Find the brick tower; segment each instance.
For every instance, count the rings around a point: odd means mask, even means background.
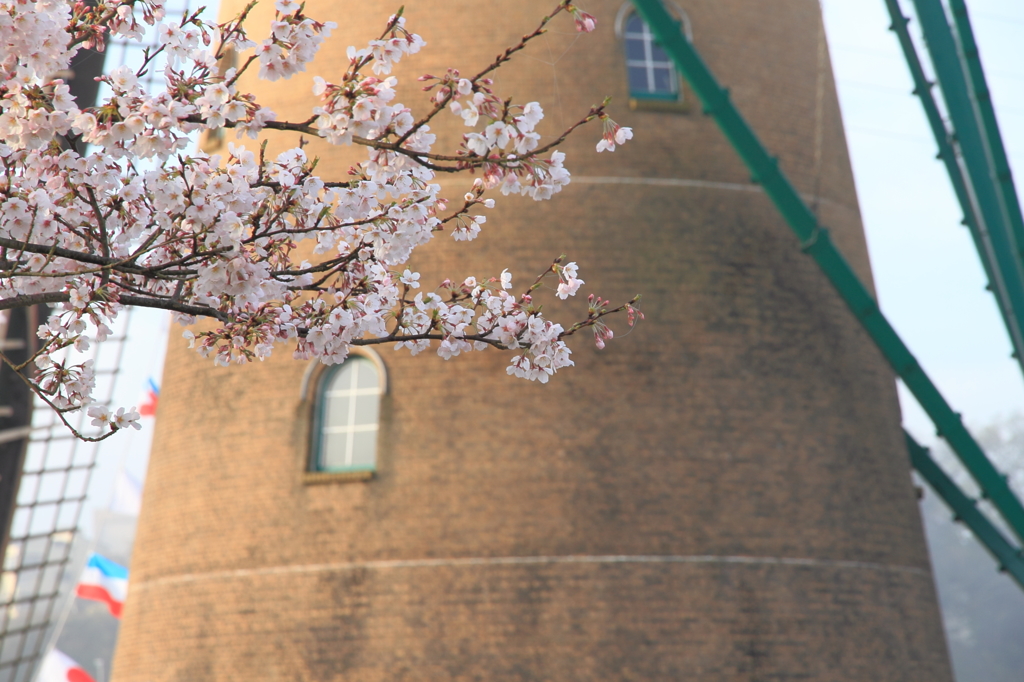
[[[623,45],[631,16],[623,0],[588,0],[599,30],[579,39],[566,19],[499,77],[498,90],[520,102],[538,99],[554,124],[566,124],[610,93],[612,118],[635,129],[635,140],[612,155],[592,152],[599,133],[585,130],[564,145],[574,182],[552,201],[500,200],[479,240],[467,246],[439,237],[418,256],[424,283],[469,275],[493,276],[505,266],[526,278],[563,252],[580,263],[588,289],[616,302],[642,291],[647,322],[603,351],[577,341],[574,367],[543,386],[505,376],[501,352],[477,353],[450,362],[383,349],[375,472],[310,473],[310,449],[316,440],[319,371],[280,352],[270,361],[224,371],[172,339],[114,678],[117,682],[453,680],[951,680],[945,646],[900,425],[893,375],[813,262],[801,255],[787,227],[684,86],[678,100],[631,98]],[[872,280],[817,0],[681,0],[695,44],[864,280]],[[408,25],[429,43],[396,74],[404,81],[451,66],[474,71],[533,26],[555,0],[418,0],[407,7]],[[345,64],[344,48],[376,36],[393,7],[387,3],[310,1],[309,14],[341,24],[310,70],[330,78],[329,64]],[[308,111],[308,76],[265,87],[266,103],[285,119]],[[354,156],[317,146],[323,175],[341,178]],[[443,178],[444,196],[460,197],[469,180]],[[444,114],[439,147],[463,130]]]

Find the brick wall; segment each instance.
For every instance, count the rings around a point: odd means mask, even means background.
[[[388,373],[377,476],[369,482],[304,483],[311,404],[300,391],[307,366],[280,352],[267,362],[225,371],[172,340],[114,680],[260,680],[949,680],[950,673],[899,421],[893,377],[880,356],[749,176],[709,117],[628,110],[622,51],[611,29],[620,1],[589,0],[601,28],[579,39],[566,19],[497,81],[504,94],[541,101],[552,123],[568,123],[611,93],[613,118],[637,131],[633,142],[613,154],[593,154],[599,130],[585,130],[564,145],[575,182],[552,201],[500,200],[478,241],[457,247],[443,235],[416,257],[425,282],[513,270],[521,283],[563,252],[580,262],[587,289],[617,301],[642,292],[647,321],[600,353],[584,338],[573,344],[577,366],[541,386],[505,376],[506,356],[492,351],[450,361],[379,348]],[[813,196],[820,216],[861,277],[871,278],[858,209],[816,2],[686,1],[697,47],[801,192]],[[470,73],[532,26],[552,0],[422,0],[408,5],[409,24],[429,45],[398,72],[404,80],[454,64]],[[344,48],[376,34],[392,7],[383,3],[348,3],[311,74],[344,69]],[[299,116],[310,74],[265,89],[280,117]],[[315,145],[326,175],[340,177],[357,156]],[[445,196],[460,197],[469,179],[444,179]],[[438,143],[462,132],[446,113]],[[310,15],[327,18],[328,3],[309,2]],[[584,302],[564,307],[582,316]]]

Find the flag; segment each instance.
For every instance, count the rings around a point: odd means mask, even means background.
[[[87,673],[78,663],[68,656],[56,649],[51,649],[44,659],[35,682],[95,682],[94,678]]]
[[[76,595],[81,598],[95,600],[106,603],[112,615],[120,619],[128,585],[128,569],[96,553],[92,553],[87,564],[76,590]]]
[[[114,492],[110,507],[111,511],[136,517],[140,512],[142,496],[142,485],[137,481],[126,471],[122,470],[115,481]]]
[[[158,386],[150,376],[147,380],[148,387],[139,409],[140,416],[155,416],[158,404],[160,390]]]

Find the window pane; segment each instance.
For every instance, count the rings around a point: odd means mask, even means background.
[[[630,66],[628,69],[629,75],[629,83],[630,91],[636,93],[644,93],[649,92],[647,73],[647,68]]]
[[[42,579],[39,585],[39,593],[44,594],[55,593],[57,589],[59,580],[64,566],[58,565],[56,566],[46,566],[43,570]]]
[[[10,535],[13,538],[23,537],[28,534],[31,508],[22,507],[16,509],[13,520]]]
[[[36,537],[29,540],[24,544],[22,565],[39,565],[45,562],[45,554],[50,542],[49,537]]]
[[[675,91],[674,82],[675,75],[673,69],[663,68],[654,68],[655,84],[655,91],[665,93],[671,93]]]
[[[375,424],[378,422],[379,408],[379,398],[375,395],[361,395],[356,398],[354,421],[354,425],[362,425]]]
[[[24,637],[16,633],[15,635],[8,635],[4,637],[0,651],[0,661],[6,662],[14,660],[20,655]]]
[[[79,514],[79,508],[81,503],[77,501],[66,502],[60,506],[56,525],[56,529],[63,530],[72,530],[75,528]]]
[[[646,55],[643,40],[637,38],[627,37],[625,40],[626,55],[628,60],[646,60]]]
[[[652,42],[652,55],[653,61],[658,62],[666,63],[670,61],[670,58],[660,45]]]
[[[355,432],[353,435],[353,457],[351,466],[361,468],[372,468],[375,464],[375,457],[377,430],[367,431]]]
[[[50,445],[50,450],[46,457],[46,467],[50,469],[61,468],[68,466],[74,461],[76,453],[80,450],[88,450],[87,447],[78,447],[78,442],[74,439],[69,439],[59,444],[55,443]]]
[[[54,530],[56,521],[57,511],[57,505],[53,504],[43,504],[34,508],[29,530],[31,534],[36,535],[48,534]]]
[[[8,620],[7,625],[8,631],[24,628],[28,622],[28,608],[26,603],[19,603],[7,607],[7,612]],[[12,636],[7,634],[2,642],[6,645],[6,638]]]
[[[30,675],[31,675],[35,667],[35,662],[30,660],[31,661],[26,661],[19,664],[13,682],[29,682],[31,679]]]
[[[37,582],[41,574],[41,569],[23,569],[18,577],[15,593],[15,600],[22,600],[30,598],[35,595],[37,588]]]
[[[52,597],[36,600],[31,620],[31,624],[46,627],[50,618],[55,601]]]
[[[347,391],[352,388],[353,368],[349,362],[346,362],[334,372],[327,392],[340,391]]]
[[[321,448],[320,467],[324,470],[334,470],[346,468],[349,465],[346,460],[348,433],[335,433],[323,434],[321,442]]]
[[[47,472],[40,477],[40,481],[37,501],[56,501],[62,499],[66,474],[62,471],[56,471],[54,472]]]
[[[81,496],[85,494],[88,480],[88,470],[77,469],[70,472],[67,484],[66,494],[68,498],[72,498]]]
[[[625,32],[636,33],[643,32],[645,28],[646,28],[642,19],[639,15],[632,13],[626,21],[625,28]]]
[[[40,481],[40,477],[36,475],[25,475],[22,478],[18,494],[18,504],[23,505],[31,504],[35,500],[37,489]]]
[[[326,399],[327,403],[325,407],[325,420],[324,427],[328,428],[348,425],[350,412],[349,408],[350,398],[346,397],[332,396],[328,395]]]
[[[357,374],[356,387],[360,389],[375,389],[379,388],[379,375],[375,364],[370,360],[363,358],[355,359],[357,366]]]
[[[70,547],[70,543],[56,542],[51,543],[48,561],[53,562],[63,561],[68,555]]]
[[[42,633],[39,629],[35,630],[32,630],[26,633],[26,639],[24,644],[23,655],[28,656],[33,656],[38,654],[43,642]]]

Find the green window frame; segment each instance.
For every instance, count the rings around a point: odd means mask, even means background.
[[[359,355],[352,355],[342,363],[331,367],[322,373],[317,386],[310,467],[313,472],[341,473],[346,472],[372,472],[376,471],[380,422],[380,405],[385,386],[383,372],[373,359]]]

